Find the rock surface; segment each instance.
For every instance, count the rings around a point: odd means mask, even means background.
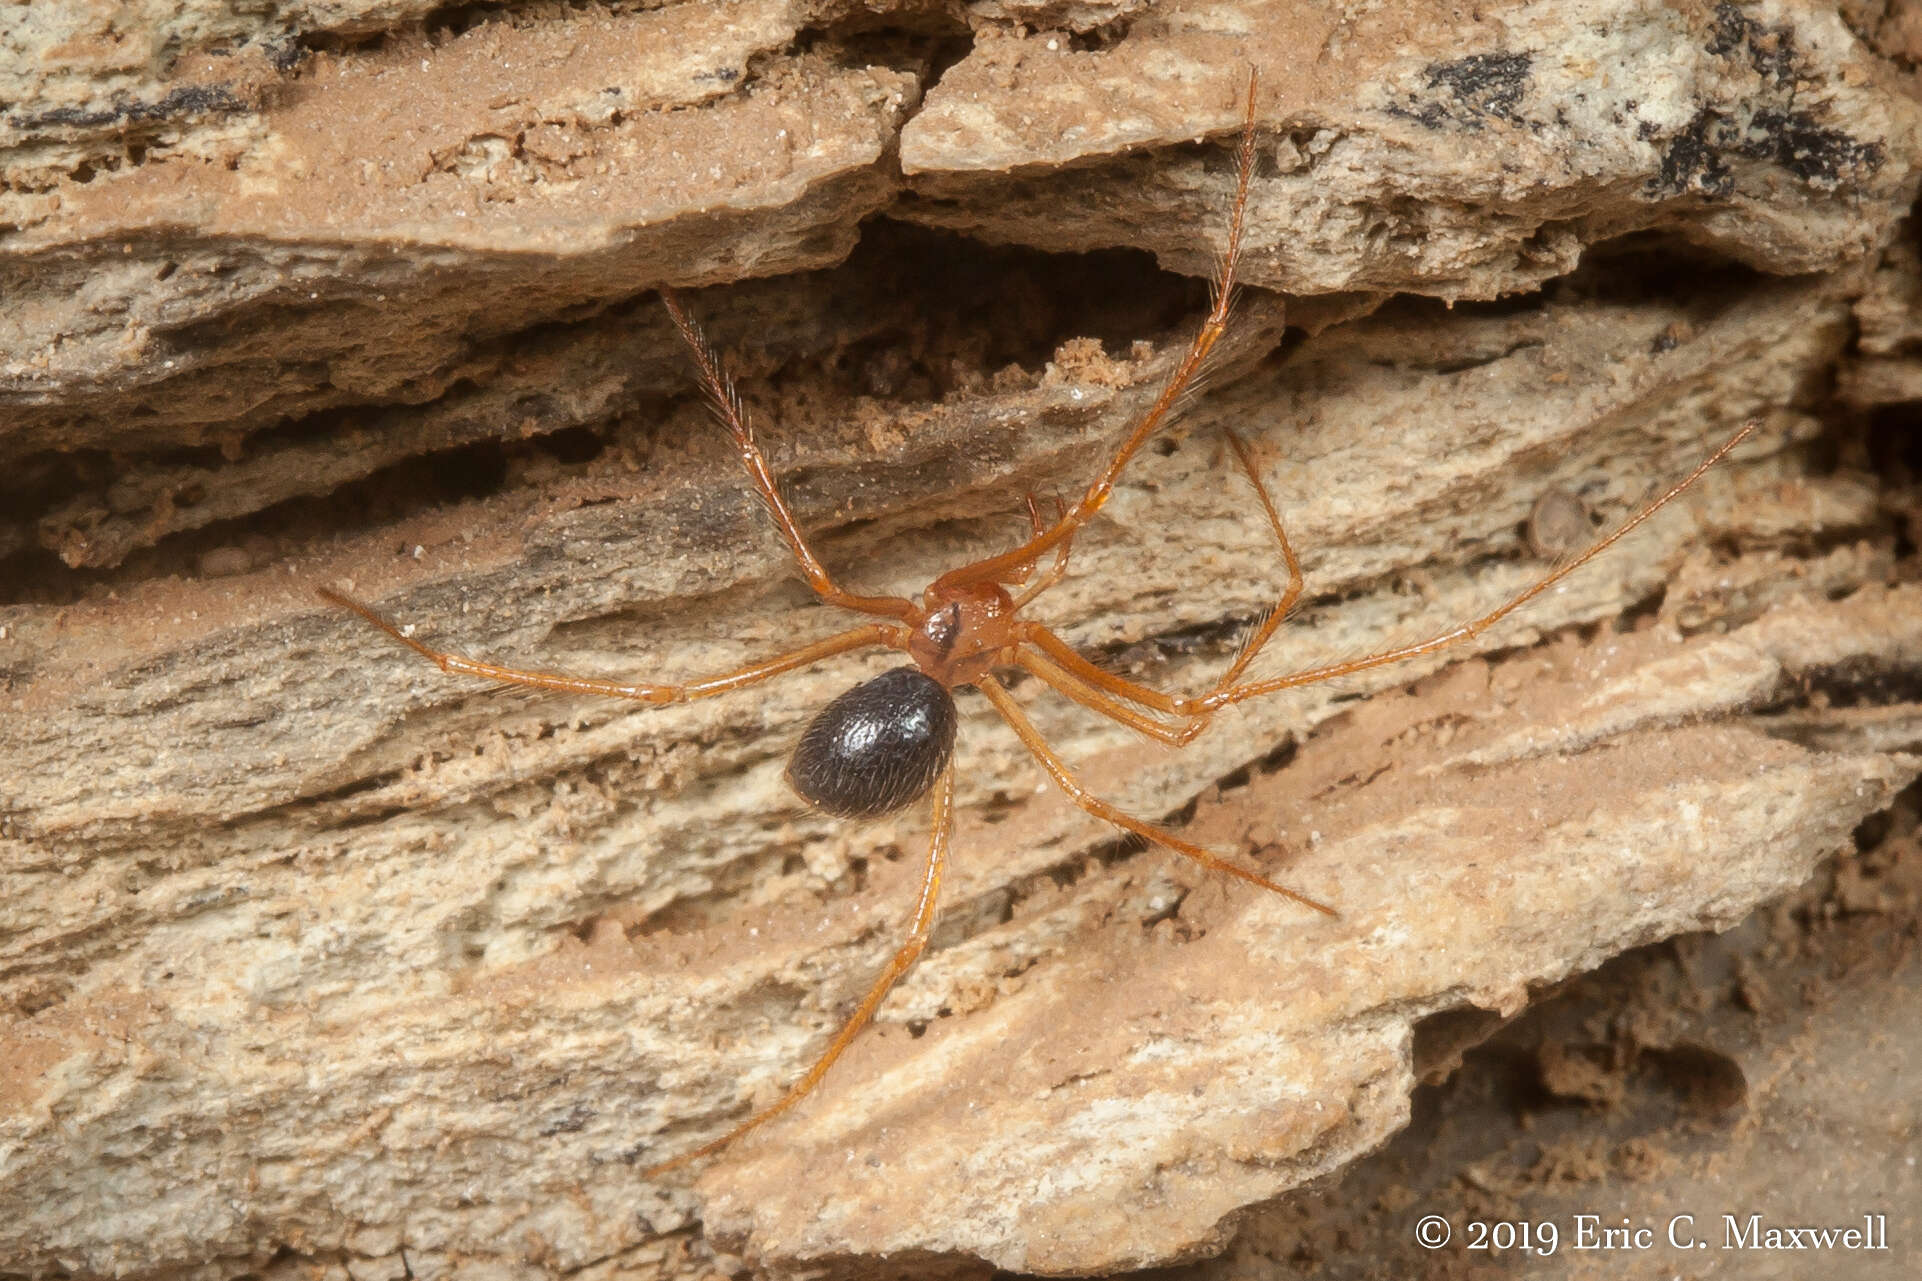
[[[0,196],[0,707],[0,1267],[39,1276],[616,1274],[1110,1272],[1221,1250],[1244,1209],[1341,1170],[1405,1126],[1425,1028],[1490,1026],[1627,948],[1733,923],[1798,886],[1917,774],[1917,253],[1905,224],[1922,152],[1903,16],[1813,5],[1143,6],[1124,4],[526,6],[444,22],[425,4],[232,7],[182,1],[133,34],[78,6],[32,6],[0,46],[9,183]],[[729,360],[796,508],[834,570],[862,588],[904,592],[1019,535],[1023,493],[1072,493],[1157,389],[1201,311],[1234,180],[1228,154],[1248,65],[1263,72],[1245,299],[1204,394],[1136,465],[1035,614],[1099,660],[1166,688],[1203,688],[1283,585],[1271,534],[1220,443],[1227,426],[1251,442],[1307,570],[1308,592],[1262,670],[1307,668],[1441,632],[1548,572],[1542,503],[1615,522],[1754,415],[1758,434],[1672,509],[1504,625],[1438,655],[1238,707],[1177,754],[1023,684],[1016,695],[1093,789],[1341,908],[1335,921],[1128,842],[1059,798],[977,696],[963,694],[956,852],[934,948],[811,1100],[697,1171],[647,1180],[641,1170],[722,1131],[801,1072],[899,940],[919,872],[925,815],[850,825],[804,811],[782,783],[784,753],[814,710],[892,655],[838,660],[739,696],[661,710],[450,679],[312,595],[327,583],[374,602],[434,644],[527,666],[662,679],[723,671],[844,625],[803,589],[702,407],[652,288],[684,285]]]
[[[1682,1272],[1702,1257],[1735,1260],[1744,1276],[1787,1279],[1809,1271],[1781,1247],[1795,1226],[1832,1231],[1834,1271],[1851,1276],[1906,1268],[1922,1219],[1913,1146],[1919,956],[1912,945],[1922,901],[1921,795],[1913,787],[1892,811],[1857,833],[1858,852],[1725,935],[1687,935],[1628,954],[1544,1001],[1416,1093],[1410,1129],[1324,1186],[1252,1213],[1223,1257],[1161,1274],[1168,1281],[1266,1281],[1284,1259],[1290,1272],[1337,1279],[1486,1272],[1491,1224],[1531,1224],[1527,1275],[1554,1281],[1620,1276],[1631,1249],[1645,1272]],[[1449,1243],[1418,1245],[1413,1227],[1426,1214],[1449,1225]],[[1450,1038],[1430,1035],[1431,1054]]]

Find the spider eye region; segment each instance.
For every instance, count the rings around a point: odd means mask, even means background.
[[[815,808],[840,817],[876,818],[898,810],[928,793],[952,755],[958,717],[951,693],[937,681],[912,666],[888,671],[841,694],[818,713],[804,732],[788,763],[786,775],[795,792]]]
[[[961,606],[957,603],[951,603],[929,615],[921,630],[933,650],[943,656],[951,654],[961,633]]]

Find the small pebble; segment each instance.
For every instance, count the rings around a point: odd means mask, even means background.
[[[1581,498],[1562,489],[1552,488],[1544,493],[1534,505],[1527,522],[1526,538],[1532,554],[1545,559],[1555,559],[1583,548],[1594,537],[1590,509]]]
[[[199,573],[204,577],[224,577],[245,573],[253,567],[253,558],[247,550],[239,546],[228,545],[208,550],[200,555],[198,563]]]

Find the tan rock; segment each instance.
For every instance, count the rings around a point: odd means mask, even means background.
[[[1235,126],[1249,69],[1262,73],[1258,116],[1275,141],[1249,209],[1248,279],[1289,291],[1412,290],[1448,298],[1494,298],[1566,274],[1593,245],[1654,229],[1775,273],[1829,269],[1886,241],[1915,181],[1916,107],[1830,7],[1612,4],[1597,10],[1546,1],[1489,7],[1475,23],[1446,7],[1289,3],[1172,7],[1128,21],[1126,39],[1092,52],[1056,29],[982,40],[944,77],[903,132],[902,163],[920,197],[908,215],[977,236],[1065,250],[1104,244],[1148,248],[1170,269],[1205,274],[1222,241],[1196,232],[1225,201],[1232,177],[1208,151],[1184,145]]]
[[[285,11],[322,38],[297,62],[259,52],[272,33],[174,10],[191,52],[167,68],[34,12],[33,38],[85,50],[20,82],[54,109],[176,100],[177,112],[14,128],[0,341],[0,883],[0,1261],[26,1274],[393,1277],[1124,1269],[1218,1249],[1240,1209],[1343,1166],[1404,1124],[1418,1020],[1445,1010],[1519,1011],[1537,989],[1673,932],[1724,926],[1793,887],[1916,774],[1906,690],[1922,609],[1896,530],[1914,496],[1822,397],[1859,328],[1901,359],[1913,262],[1876,256],[1913,196],[1915,110],[1892,73],[1820,8],[1616,10],[1575,38],[1560,6],[1503,7],[1466,29],[1407,6],[1342,20],[1314,8],[1182,11],[987,2],[968,9],[972,49],[920,98],[941,13],[904,5],[890,34],[850,8],[683,4],[630,14],[537,6],[425,33],[402,5]],[[837,662],[736,697],[665,709],[493,690],[447,677],[312,595],[328,583],[376,603],[431,643],[525,665],[658,678],[721,671],[840,625],[804,591],[697,399],[650,288],[678,281],[729,354],[777,470],[830,565],[865,588],[902,592],[1018,536],[1023,493],[1072,493],[1165,377],[1206,293],[1116,244],[1201,272],[1222,222],[1239,65],[1258,53],[1267,79],[1249,268],[1284,294],[1249,293],[1207,392],[1132,470],[1037,613],[1090,655],[1168,688],[1201,688],[1282,586],[1271,535],[1227,466],[1217,428],[1248,438],[1303,557],[1309,592],[1268,661],[1305,668],[1440,631],[1547,572],[1522,530],[1549,492],[1615,521],[1755,414],[1763,429],[1682,502],[1509,623],[1447,654],[1240,707],[1180,754],[1021,686],[1038,724],[1098,792],[1185,830],[1342,909],[1335,922],[1128,844],[1055,796],[976,697],[964,694],[957,852],[934,949],[814,1098],[693,1175],[645,1181],[640,1170],[723,1130],[802,1071],[894,945],[912,894],[924,816],[846,825],[802,810],[780,778],[786,748],[815,709],[892,655]],[[1790,92],[1827,149],[1804,156],[1755,123]],[[233,106],[171,98],[247,41]],[[1423,69],[1521,49],[1526,73],[1474,84]],[[1658,132],[1612,120],[1633,72]],[[1678,191],[1649,188],[1705,119]]]
[[[795,31],[783,5],[762,4],[621,14],[549,13],[546,20],[484,22],[459,35],[398,33],[373,48],[306,56],[259,111],[145,150],[140,164],[97,165],[8,213],[9,327],[0,361],[15,449],[140,448],[229,437],[330,408],[430,401],[458,383],[464,365],[494,360],[532,325],[589,314],[661,282],[692,284],[827,265],[847,254],[860,219],[887,200],[893,184],[878,165],[917,87],[905,75],[778,52]],[[758,56],[771,58],[744,92],[726,92]]]

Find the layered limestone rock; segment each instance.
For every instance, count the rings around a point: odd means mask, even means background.
[[[532,5],[447,16],[422,4],[233,7],[181,1],[128,21],[35,4],[0,41],[8,183],[0,194],[0,778],[0,1261],[34,1276],[561,1274],[1116,1272],[1221,1249],[1242,1210],[1342,1168],[1405,1124],[1425,1019],[1523,1011],[1536,993],[1642,943],[1731,924],[1800,884],[1917,774],[1914,388],[1918,111],[1903,14],[1791,4],[1223,5]],[[1033,615],[1103,664],[1164,688],[1203,689],[1286,583],[1271,530],[1221,442],[1226,427],[1248,440],[1304,563],[1308,590],[1257,671],[1305,669],[1439,634],[1522,589],[1754,418],[1756,434],[1672,508],[1502,625],[1437,654],[1232,708],[1189,749],[1169,752],[1026,681],[1015,695],[1091,789],[1340,908],[1332,920],[1119,836],[1060,797],[977,695],[962,692],[956,846],[933,948],[811,1100],[698,1169],[650,1179],[644,1169],[724,1131],[803,1072],[903,936],[926,838],[922,811],[859,825],[808,813],[782,782],[784,755],[815,709],[898,654],[841,658],[736,696],[662,708],[453,679],[314,596],[326,584],[375,603],[427,643],[520,666],[667,681],[731,669],[848,625],[809,595],[703,405],[653,289],[680,285],[729,362],[801,522],[835,572],[860,589],[906,593],[1025,531],[1024,495],[1073,495],[1159,389],[1207,304],[1249,68],[1260,71],[1243,299],[1202,393],[1138,460]]]

